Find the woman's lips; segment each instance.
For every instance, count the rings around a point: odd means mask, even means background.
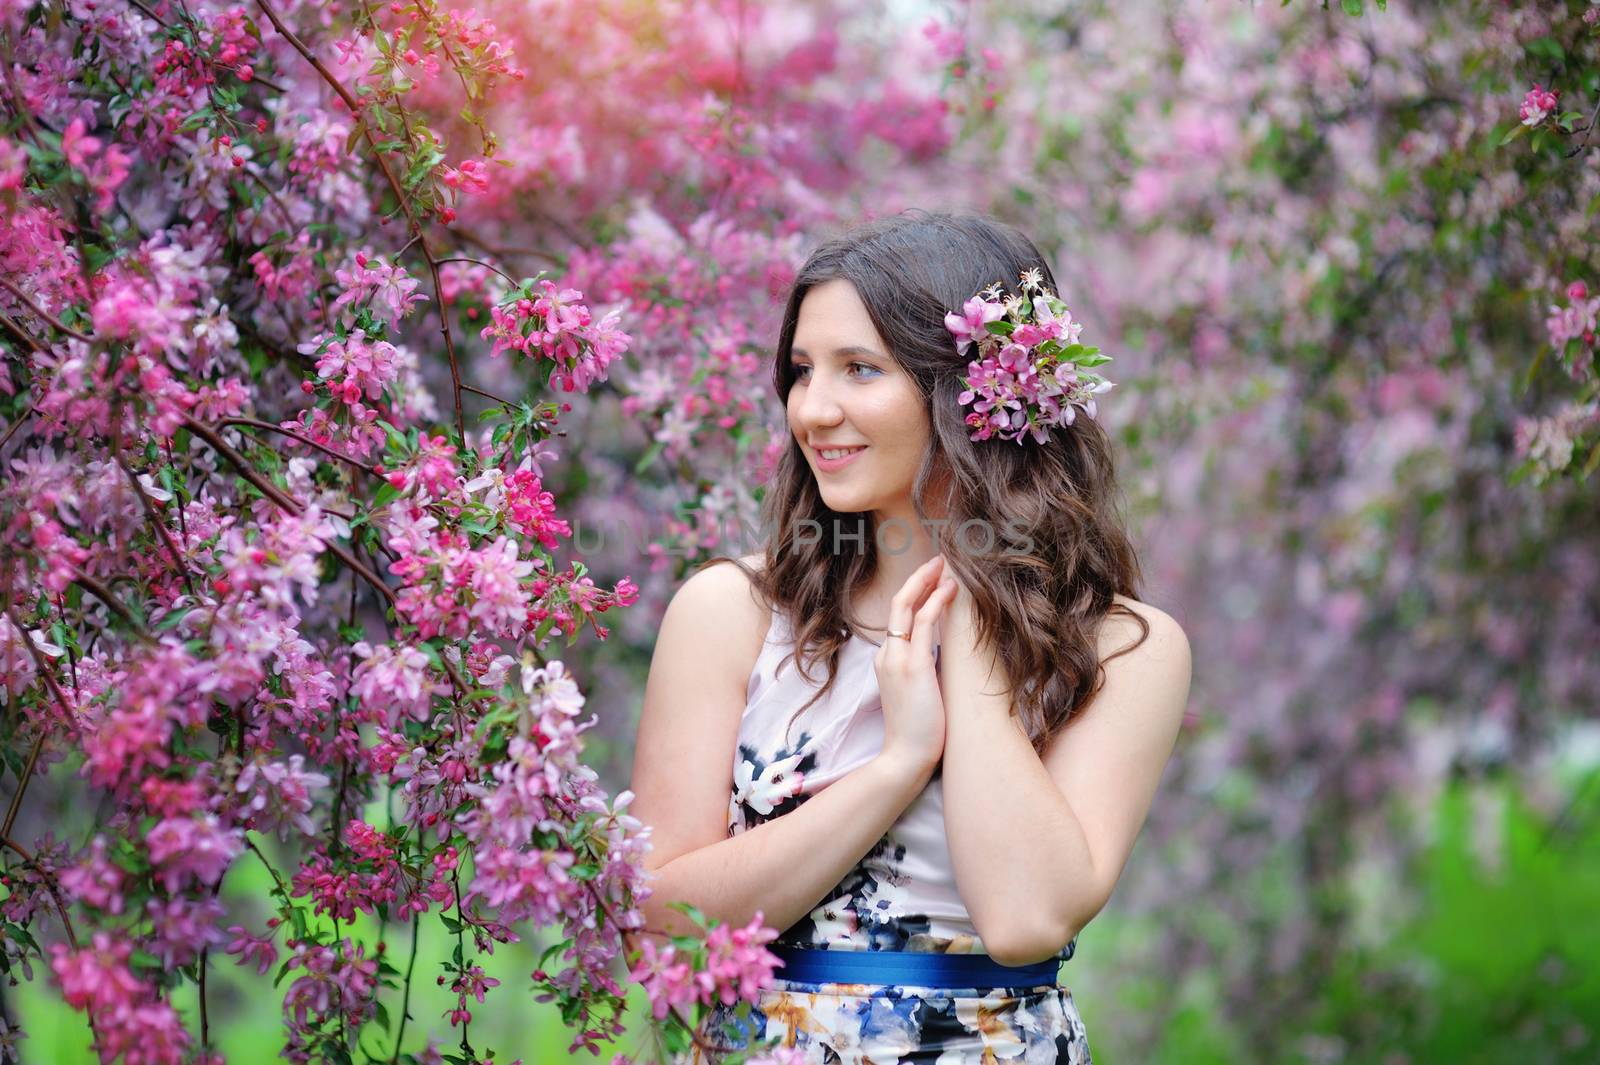
[[[843,469],[857,458],[866,448],[862,447],[853,450],[848,454],[838,458],[829,459],[823,457],[823,449],[816,450],[816,458],[818,468],[824,472],[832,473]]]

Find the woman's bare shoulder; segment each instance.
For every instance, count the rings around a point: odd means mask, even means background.
[[[1144,630],[1130,614],[1143,620],[1149,631],[1148,639],[1158,644],[1181,644],[1187,649],[1187,637],[1179,623],[1168,613],[1153,605],[1119,594],[1113,594],[1113,602],[1130,613],[1118,612],[1106,615],[1102,620],[1099,632],[1102,655],[1139,640]]]
[[[770,608],[761,602],[748,576],[740,567],[724,560],[696,571],[680,587],[669,609],[681,614],[683,621],[705,644],[706,652],[727,663],[742,685],[753,667],[766,638],[770,621]],[[759,572],[762,567],[763,555],[749,555],[738,560]]]

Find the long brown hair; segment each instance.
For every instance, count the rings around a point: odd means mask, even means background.
[[[1095,636],[1102,620],[1115,611],[1133,617],[1142,629],[1139,640],[1109,657],[1128,652],[1148,638],[1149,623],[1112,597],[1138,598],[1141,569],[1120,515],[1110,438],[1096,419],[1081,415],[1068,427],[1052,429],[1049,442],[971,441],[958,400],[969,357],[959,354],[943,317],[995,282],[1015,295],[1022,272],[1037,268],[1052,291],[1056,281],[1036,246],[1017,229],[987,216],[910,211],[856,226],[816,247],[800,270],[789,295],[772,368],[774,388],[785,406],[796,376],[789,360],[801,304],[811,287],[840,278],[852,283],[895,362],[917,383],[931,423],[931,442],[913,484],[913,506],[920,521],[930,518],[925,505],[934,484],[943,484],[944,530],[962,530],[969,521],[981,522],[994,546],[951,533],[938,537],[947,567],[972,593],[979,641],[997,648],[1013,687],[1014,706],[1037,753],[1099,691],[1105,680]],[[802,711],[831,689],[856,619],[846,618],[843,591],[862,591],[877,570],[878,536],[872,513],[837,513],[826,505],[799,443],[791,436],[762,502],[762,527],[770,531],[760,572],[726,555],[704,562],[731,561],[748,575],[759,598],[792,618],[800,675],[815,684],[807,666],[826,658],[828,677]]]

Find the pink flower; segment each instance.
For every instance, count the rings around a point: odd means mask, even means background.
[[[107,857],[107,838],[98,834],[92,842],[87,853],[80,858],[78,864],[61,871],[58,877],[61,888],[78,903],[98,908],[112,914],[121,914],[125,904],[123,895],[124,877],[123,871]]]
[[[369,341],[364,330],[357,328],[342,340],[332,337],[320,336],[298,348],[302,354],[315,354],[320,350],[316,365],[319,378],[350,388],[354,394],[343,393],[348,403],[364,394],[368,400],[380,400],[386,387],[398,379],[399,373],[399,353],[394,345],[382,340]],[[351,295],[348,290],[341,298]],[[336,387],[335,395],[342,394]]]
[[[975,296],[964,303],[961,313],[952,312],[946,315],[945,322],[947,329],[956,337],[958,353],[965,354],[971,343],[988,334],[987,323],[999,320],[1005,313],[1004,304],[986,301],[980,296]]]
[[[84,169],[92,156],[100,150],[102,143],[98,138],[86,134],[86,124],[81,117],[72,120],[62,134],[61,149],[69,165],[79,169]]]
[[[709,980],[706,1001],[716,998],[728,1006],[739,1000],[755,1003],[762,987],[770,985],[775,969],[782,962],[773,954],[765,949],[765,945],[777,937],[778,931],[764,925],[761,911],[757,912],[746,927],[734,929],[726,925],[716,925],[707,934],[707,967],[701,975]]]
[[[1526,95],[1519,109],[1519,116],[1523,125],[1532,127],[1541,124],[1556,108],[1560,91],[1543,89],[1536,82],[1533,87]]]
[[[180,891],[191,878],[204,886],[214,885],[243,848],[242,833],[236,829],[224,829],[217,815],[208,813],[198,817],[168,818],[153,826],[145,840],[151,862],[159,871],[158,875],[169,891]]]
[[[316,790],[330,785],[330,778],[325,774],[305,771],[303,755],[296,753],[286,762],[251,761],[241,772],[235,787],[236,793],[245,796],[239,815],[254,830],[265,833],[276,830],[280,839],[287,839],[291,828],[309,836],[317,830],[310,817]]]
[[[225,953],[237,955],[239,965],[255,964],[257,975],[265,975],[277,961],[279,951],[271,941],[271,936],[263,937],[255,937],[240,925],[231,926],[226,930],[235,937],[223,947]]]
[[[353,267],[335,270],[335,278],[345,288],[333,303],[335,309],[362,304],[370,300],[387,304],[391,317],[402,318],[409,314],[416,303],[423,301],[425,297],[415,291],[419,284],[418,280],[409,276],[403,266],[389,264],[364,252],[357,252],[353,260]]]
[[[458,168],[448,167],[444,168],[441,178],[442,183],[451,188],[467,192],[483,193],[489,190],[488,172],[486,164],[479,160],[464,160]]]
[[[390,727],[397,729],[405,718],[426,722],[431,715],[433,697],[448,692],[449,685],[430,676],[430,660],[424,652],[411,644],[373,646],[361,640],[351,650],[363,660],[353,670],[351,692],[369,706],[381,708]]]
[[[640,957],[630,972],[630,978],[643,986],[651,1003],[653,1018],[663,1021],[671,1010],[683,1011],[695,1004],[699,997],[692,966],[689,960],[681,960],[676,947],[671,945],[658,949],[654,939],[646,937],[642,943]]]

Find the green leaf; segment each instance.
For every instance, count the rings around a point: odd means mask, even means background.
[[[176,609],[165,615],[155,627],[157,631],[169,631],[179,625],[192,608],[188,607]]]
[[[1565,61],[1565,52],[1561,45],[1554,37],[1544,36],[1529,42],[1525,47],[1529,55],[1546,59],[1559,63]]]
[[[547,963],[558,953],[571,945],[572,940],[569,938],[554,944],[545,950],[540,956],[536,968],[544,968]]]
[[[1600,439],[1597,439],[1586,460],[1579,474],[1581,480],[1586,480],[1589,476],[1600,464]]]
[[[1359,17],[1363,12],[1363,5],[1362,0],[1341,0],[1341,5],[1345,14],[1354,17]]]
[[[399,489],[386,481],[373,496],[372,509],[377,509],[399,496]]]
[[[1528,132],[1531,127],[1519,123],[1508,132],[1498,142],[1499,146],[1504,146],[1519,138]]]
[[[1012,323],[1003,319],[990,322],[986,324],[986,328],[989,333],[1002,336],[1009,336],[1014,332],[1014,327]]]
[[[1523,377],[1518,395],[1525,394],[1528,390],[1535,374],[1540,367],[1547,353],[1552,350],[1551,345],[1545,344],[1540,346]]]
[[[678,910],[684,913],[699,926],[704,927],[706,923],[706,917],[702,911],[688,902],[680,901],[668,902],[668,908]]]
[[[655,441],[646,450],[636,464],[633,471],[635,475],[642,475],[647,471],[664,449],[665,445],[663,441]]]

